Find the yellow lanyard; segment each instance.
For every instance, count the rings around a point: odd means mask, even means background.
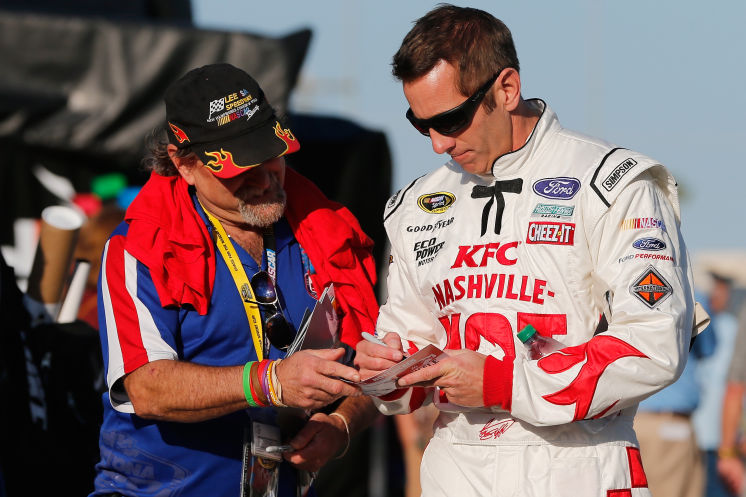
[[[221,224],[204,206],[200,200],[200,204],[214,228],[216,235],[218,248],[232,276],[243,302],[250,328],[253,342],[256,352],[258,360],[263,360],[263,346],[264,342],[262,326],[261,314],[254,295],[252,287],[241,263],[229,239],[227,234]]]

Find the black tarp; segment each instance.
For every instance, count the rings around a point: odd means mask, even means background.
[[[229,62],[249,72],[260,82],[270,100],[280,113],[284,112],[310,41],[311,31],[302,30],[277,39],[244,33],[205,30],[144,20],[139,22],[0,11],[0,195],[6,208],[0,222],[0,244],[11,244],[11,222],[16,217],[38,217],[41,209],[55,201],[32,176],[31,167],[39,162],[55,173],[70,179],[78,192],[89,191],[91,179],[103,173],[115,171],[124,173],[132,184],[141,184],[145,177],[138,167],[144,148],[144,137],[154,128],[162,125],[165,115],[162,96],[169,84],[192,68],[215,62]]]

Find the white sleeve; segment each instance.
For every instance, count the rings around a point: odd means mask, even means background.
[[[533,362],[517,356],[513,370],[511,414],[534,425],[552,425],[609,415],[636,403],[677,380],[685,365],[693,320],[694,300],[690,262],[680,232],[676,208],[651,174],[646,172],[625,186],[596,224],[587,229],[589,250],[594,259],[592,281],[594,292],[605,293],[608,301],[608,328],[583,344],[567,348]],[[635,243],[652,243],[660,248],[654,251],[632,250]]]
[[[443,327],[428,310],[428,305],[424,303],[413,278],[409,273],[400,247],[392,237],[394,229],[389,234],[391,241],[391,255],[387,280],[388,297],[386,302],[381,306],[376,326],[377,335],[381,339],[387,332],[395,332],[401,337],[404,350],[411,353],[431,343],[442,349],[445,347],[447,338],[443,332]],[[381,398],[373,397],[374,402],[381,412],[388,415],[408,413],[431,402],[432,388],[414,387],[416,388],[401,389]]]

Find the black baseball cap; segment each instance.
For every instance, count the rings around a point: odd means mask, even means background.
[[[180,148],[191,147],[207,167],[219,178],[231,178],[270,159],[297,151],[301,147],[290,129],[283,127],[257,82],[244,71],[225,62],[193,69],[169,87],[164,95],[169,142]]]

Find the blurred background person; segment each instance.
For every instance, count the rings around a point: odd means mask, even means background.
[[[716,340],[711,325],[698,335],[690,351],[686,366],[678,380],[640,403],[634,422],[634,427],[639,442],[643,467],[647,476],[648,485],[653,496],[658,497],[701,497],[704,487],[705,471],[703,459],[698,447],[692,417],[693,413],[701,401],[701,393],[697,380],[697,369],[701,360],[712,355],[715,351]],[[697,302],[703,303],[707,300],[699,295],[694,295]]]
[[[720,445],[722,408],[728,370],[732,355],[737,332],[737,318],[730,312],[732,279],[715,272],[710,273],[712,283],[708,301],[711,324],[708,331],[715,337],[715,349],[713,354],[697,361],[696,374],[700,390],[700,401],[692,417],[698,444],[703,453],[705,469],[705,483],[704,496],[709,497],[730,497],[734,495],[724,483],[717,470],[718,460],[718,449]]]
[[[738,317],[737,332],[728,374],[722,409],[722,421],[720,445],[718,449],[717,469],[730,491],[742,496],[746,494],[746,485],[744,485],[744,451],[741,426],[742,422],[744,395],[746,391],[746,340],[746,306],[742,306]]]

